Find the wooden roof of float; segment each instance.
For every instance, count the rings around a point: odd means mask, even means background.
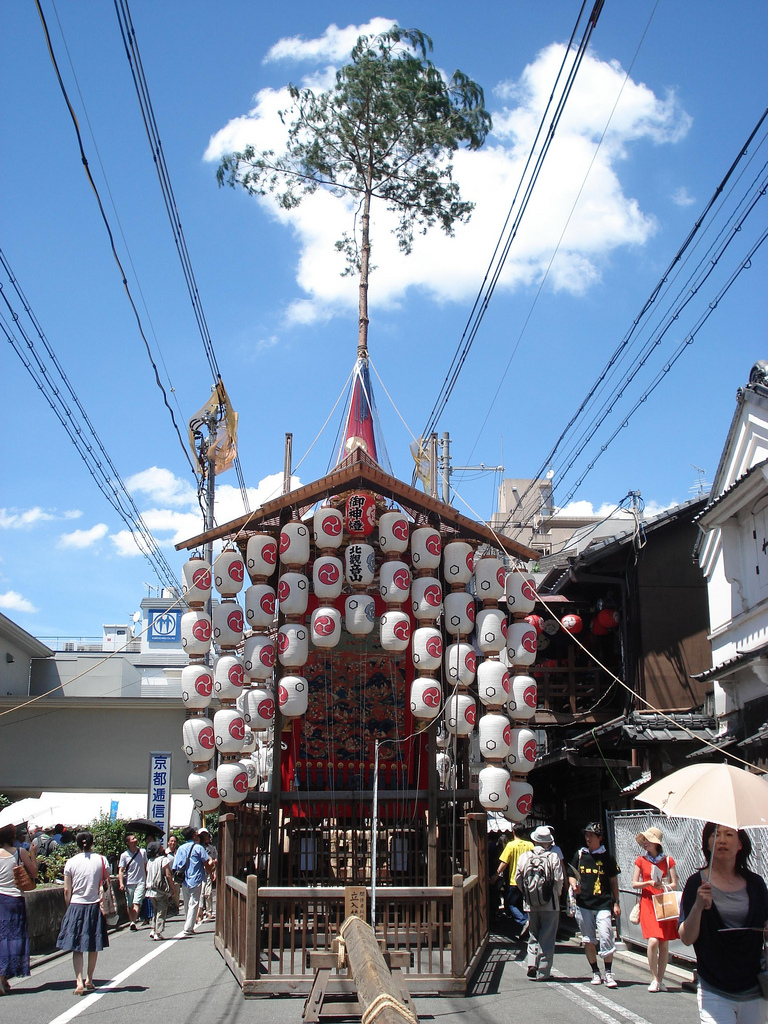
[[[208,542],[239,534],[244,541],[252,533],[265,528],[278,529],[288,509],[302,517],[316,502],[355,489],[369,490],[396,502],[417,522],[420,518],[437,528],[438,520],[443,533],[453,533],[456,539],[482,542],[521,560],[536,560],[541,553],[506,537],[497,535],[484,523],[473,520],[459,513],[451,506],[386,473],[360,448],[355,448],[332,472],[314,482],[289,492],[265,504],[258,509],[177,544],[175,549],[193,549]]]

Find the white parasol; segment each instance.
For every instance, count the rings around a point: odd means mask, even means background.
[[[757,775],[724,763],[703,763],[682,768],[648,787],[636,795],[636,799],[654,806],[669,816],[697,819],[736,829],[768,826],[768,783],[763,775]]]
[[[0,827],[12,824],[17,826],[28,821],[32,818],[54,811],[54,807],[49,801],[39,798],[25,798],[4,808],[0,813]]]

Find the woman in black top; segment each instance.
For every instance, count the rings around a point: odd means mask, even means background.
[[[699,981],[698,1001],[701,1024],[765,1024],[766,1005],[757,982],[765,932],[768,927],[768,890],[762,878],[747,868],[752,843],[744,831],[707,823],[702,833],[702,848],[707,865],[688,879],[682,895],[679,934],[684,944],[695,946]]]

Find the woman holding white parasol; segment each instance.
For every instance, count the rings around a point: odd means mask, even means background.
[[[701,1024],[765,1024],[767,1003],[763,997],[758,978],[768,919],[768,889],[763,879],[747,867],[752,845],[743,827],[768,825],[768,784],[754,774],[723,764],[705,764],[685,768],[643,791],[637,798],[660,807],[669,815],[707,820],[701,836],[705,865],[688,879],[682,895],[679,931],[682,942],[695,948],[699,981],[698,1002]]]

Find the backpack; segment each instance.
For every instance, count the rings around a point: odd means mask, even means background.
[[[38,859],[47,857],[55,847],[60,845],[58,841],[51,837],[43,835],[37,842],[36,851]]]
[[[532,909],[553,909],[554,875],[551,861],[547,853],[542,854],[533,852],[528,859],[523,868],[520,881],[520,888],[525,898]]]

